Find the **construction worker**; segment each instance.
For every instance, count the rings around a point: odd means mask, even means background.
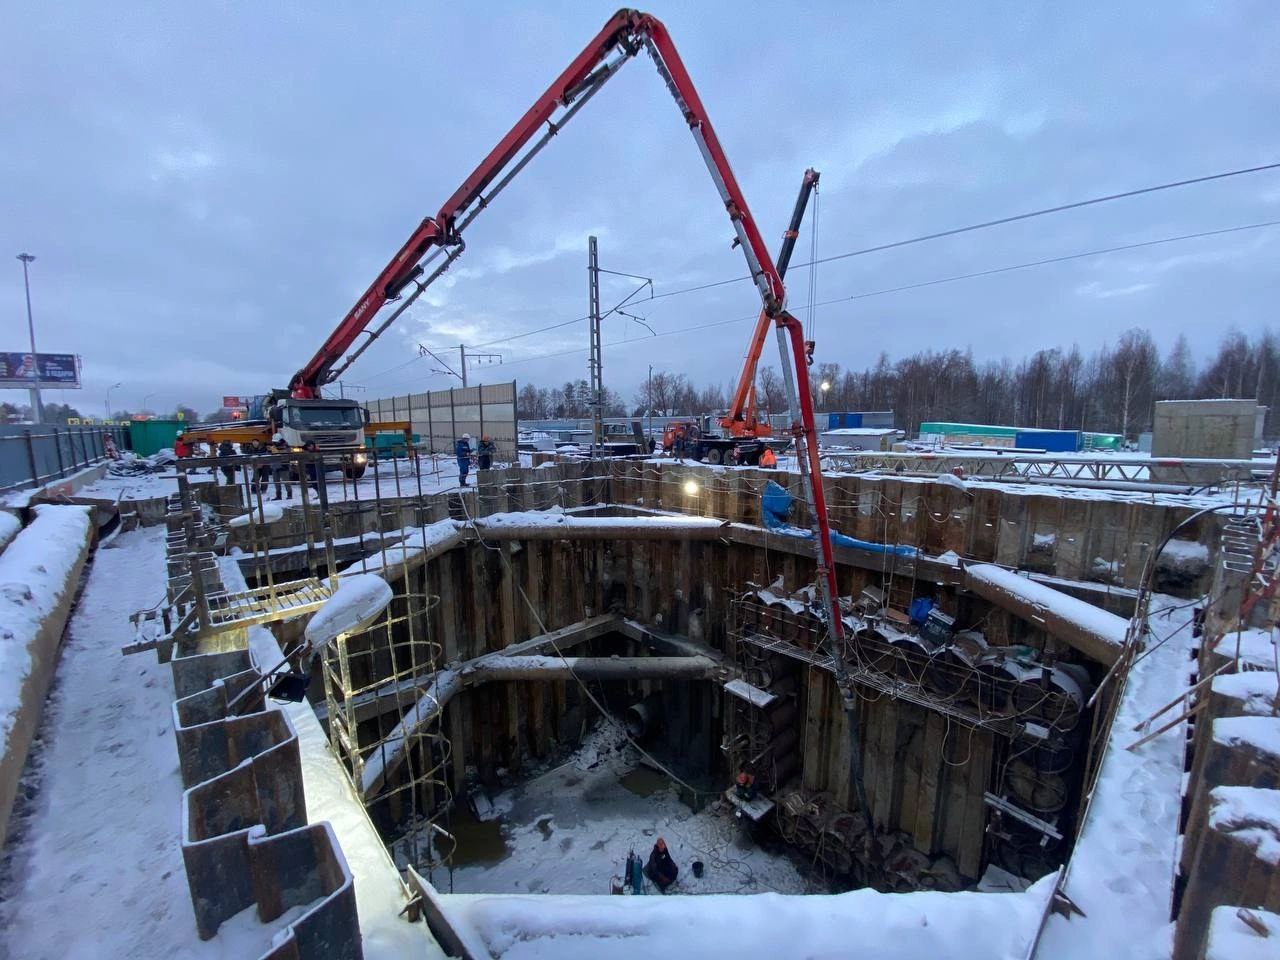
[[[245,465],[246,475],[252,477],[250,486],[251,492],[260,493],[266,490],[271,476],[271,466],[267,464],[257,464],[255,465]],[[242,448],[242,452],[251,457],[259,457],[268,452],[266,446],[261,439],[255,438],[248,443],[247,447]]]
[[[479,470],[491,470],[493,457],[496,452],[496,446],[492,440],[488,435],[482,435],[477,452],[477,465]]]
[[[759,467],[767,469],[773,469],[777,467],[778,463],[777,457],[772,448],[766,446],[759,460]]]
[[[218,447],[217,454],[219,459],[226,461],[235,456],[235,451],[232,443],[228,440],[222,440]],[[227,485],[235,485],[235,467],[229,464],[224,462],[220,468],[226,480]]]
[[[104,451],[107,457],[114,460],[121,460],[121,455],[110,432],[104,432],[103,437],[103,445]]]
[[[185,458],[190,456],[192,451],[190,446],[185,439],[182,432],[178,432],[175,437],[173,450],[175,454],[178,458]]]
[[[670,856],[664,839],[659,836],[652,850],[644,870],[645,874],[663,893],[676,881],[678,874],[678,868]]]
[[[274,500],[292,499],[291,475],[292,465],[285,460],[272,465],[272,477],[274,481]],[[273,434],[271,452],[278,455],[290,453],[290,448],[282,433]],[[282,485],[284,493],[282,497]]]
[[[324,473],[323,461],[317,458],[309,460],[305,466],[305,482],[313,487],[319,492]],[[308,441],[303,448],[304,452],[315,454],[319,453],[318,445],[313,441]]]
[[[467,477],[472,457],[471,438],[469,433],[464,433],[462,437],[455,442],[455,451],[459,472],[459,483],[463,486],[467,486]]]

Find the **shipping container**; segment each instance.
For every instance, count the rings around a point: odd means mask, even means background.
[[[1080,448],[1080,435],[1079,431],[1061,430],[1031,429],[1018,431],[1015,438],[1015,446],[1019,448],[1032,448],[1043,449],[1048,452],[1063,453],[1077,452]]]
[[[132,420],[129,425],[130,446],[134,452],[143,457],[149,456],[164,448],[172,448],[177,434],[189,425],[185,421],[164,419]]]

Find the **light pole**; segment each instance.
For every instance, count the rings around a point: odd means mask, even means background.
[[[820,409],[825,413],[826,401],[827,392],[831,389],[831,384],[827,379],[820,382]]]
[[[147,405],[150,398],[156,395],[156,392],[145,394],[142,402],[140,412],[144,412],[148,410],[148,406]]]
[[[118,382],[107,388],[106,395],[106,399],[104,404],[105,412],[105,420],[111,420],[110,399],[110,395],[111,391],[122,386],[122,382]]]
[[[33,385],[30,389],[30,402],[33,421],[38,424],[43,421],[43,413],[38,385],[39,379],[39,367],[31,304],[28,269],[28,264],[35,260],[35,256],[25,252],[17,255],[17,259],[23,262],[24,282],[33,368],[32,373]]]
[[[653,401],[652,392],[652,365],[648,365],[648,376],[646,396],[647,404],[648,426],[647,431],[649,440],[652,440],[653,435],[652,430]]]

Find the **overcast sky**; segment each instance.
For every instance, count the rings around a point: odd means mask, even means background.
[[[222,394],[254,394],[281,385],[311,355],[422,218],[437,208],[614,10],[604,4],[130,4],[68,1],[8,4],[0,37],[0,351],[28,349],[18,252],[30,250],[39,349],[82,354],[85,390],[60,396],[97,413],[107,386],[120,381],[113,407],[216,407]],[[819,257],[1090,196],[1280,160],[1280,22],[1272,3],[1205,2],[1147,4],[669,3],[656,6],[683,55],[763,232],[775,250],[806,165],[821,171]],[[599,236],[602,267],[652,277],[659,294],[744,273],[728,222],[687,130],[646,56],[622,71],[469,229],[465,256],[345,377],[373,397],[448,386],[416,345],[454,351],[585,314],[587,235]],[[1183,333],[1201,357],[1229,326],[1252,334],[1276,319],[1280,227],[1165,245],[822,306],[815,313],[818,359],[855,367],[929,347],[972,349],[978,359],[1061,345],[1090,349],[1135,325],[1149,327],[1162,347]],[[818,301],[1098,248],[1280,219],[1280,171],[1177,190],[824,265],[815,274]],[[621,316],[606,320],[605,383],[630,398],[650,365],[727,383],[737,371],[758,302],[748,282],[636,304],[659,337]],[[557,384],[586,374],[586,323],[497,345],[504,366],[472,371],[475,379]],[[793,310],[807,302],[811,271],[798,267],[789,277]],[[630,291],[633,282],[609,277],[602,288],[606,307]],[[808,224],[794,260],[809,260]],[[702,332],[672,331],[740,317]]]

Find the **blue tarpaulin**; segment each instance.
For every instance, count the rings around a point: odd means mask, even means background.
[[[767,482],[761,498],[764,527],[773,532],[804,538],[813,538],[813,532],[789,524],[789,519],[794,497],[784,488],[772,480]],[[833,545],[848,547],[878,554],[916,558],[918,550],[912,546],[878,544],[847,536],[833,531],[830,536]]]

